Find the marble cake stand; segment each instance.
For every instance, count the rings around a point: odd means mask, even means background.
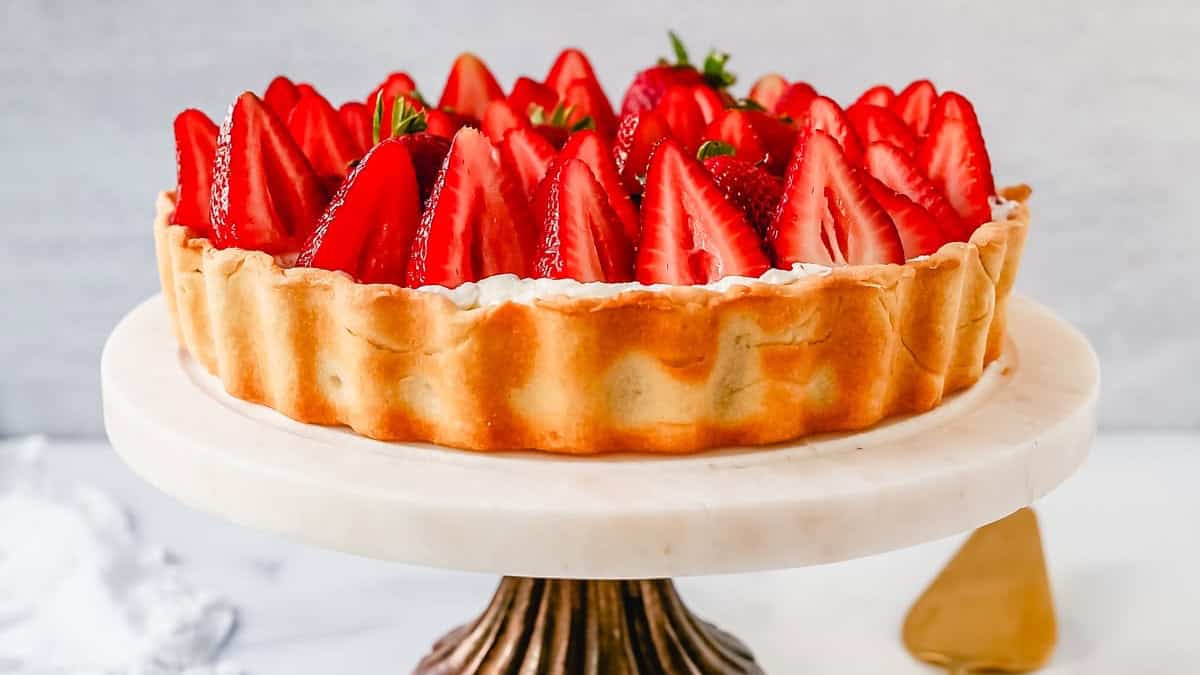
[[[1040,305],[1018,297],[1010,304],[1010,341],[1004,357],[988,368],[980,382],[927,414],[892,420],[862,433],[821,436],[762,449],[727,449],[679,459],[632,455],[577,459],[530,453],[476,454],[416,443],[383,443],[341,429],[299,424],[267,408],[235,400],[175,345],[161,296],[136,307],[112,332],[101,359],[107,433],[121,457],[143,478],[192,507],[323,547],[384,559],[507,575],[481,617],[443,637],[417,668],[417,673],[761,673],[743,643],[691,614],[676,595],[669,577],[796,567],[844,560],[937,539],[996,520],[1048,493],[1081,464],[1092,440],[1099,375],[1097,359],[1084,337]]]

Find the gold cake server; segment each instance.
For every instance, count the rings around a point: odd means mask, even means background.
[[[1037,519],[1032,509],[1024,508],[1005,518],[976,530],[912,607],[903,625],[903,641],[909,652],[918,659],[944,667],[952,674],[983,672],[1024,672],[1038,669],[1049,660],[1056,643],[1056,622]]]

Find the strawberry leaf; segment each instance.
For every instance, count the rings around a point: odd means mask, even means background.
[[[728,53],[712,50],[707,55],[703,65],[702,75],[706,82],[711,86],[718,89],[723,89],[736,83],[736,76],[726,70],[726,65],[730,57]]]
[[[383,93],[381,90],[376,96],[375,107],[372,119],[372,136],[374,144],[378,144],[381,140],[381,132],[383,112]]]
[[[748,98],[743,98],[741,99],[737,99],[732,108],[742,110],[762,112],[767,112],[766,108],[755,100]]]
[[[425,113],[416,109],[404,96],[397,96],[393,106],[392,125],[392,131],[391,136],[396,137],[426,130],[427,126]]]
[[[721,141],[709,140],[701,144],[697,151],[697,159],[701,161],[714,157],[723,156],[732,156],[736,154],[735,148],[731,145]]]
[[[669,38],[676,60],[676,65],[690,65],[689,55],[683,43],[677,34],[673,31],[668,31]]]

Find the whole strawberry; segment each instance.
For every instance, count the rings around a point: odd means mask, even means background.
[[[774,217],[783,192],[782,181],[757,165],[734,156],[733,148],[723,143],[710,141],[703,145],[698,155],[726,199],[743,211],[758,233],[763,236]]]
[[[675,85],[687,86],[704,85],[720,92],[735,82],[737,77],[725,70],[728,54],[710,50],[700,71],[691,64],[685,47],[675,32],[668,32],[676,60],[673,64],[661,58],[655,66],[639,72],[627,90],[623,99],[621,109],[621,116],[653,109],[670,86]]]

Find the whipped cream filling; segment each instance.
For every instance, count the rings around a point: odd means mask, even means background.
[[[1020,203],[997,196],[990,196],[989,203],[991,210],[991,216],[993,221],[1003,221],[1008,220],[1012,213]]]
[[[632,291],[660,292],[677,286],[669,284],[656,284],[648,285],[636,282],[619,283],[599,282],[581,282],[571,279],[521,278],[512,274],[500,274],[474,282],[466,282],[452,289],[437,285],[422,286],[415,290],[444,296],[463,309],[495,306],[507,302],[529,304],[536,300],[554,297],[581,298],[605,298]],[[780,285],[791,283],[808,276],[821,276],[829,273],[832,268],[818,264],[796,263],[789,269],[769,269],[758,277],[728,276],[714,282],[689,287],[721,294],[733,287],[761,284]]]

